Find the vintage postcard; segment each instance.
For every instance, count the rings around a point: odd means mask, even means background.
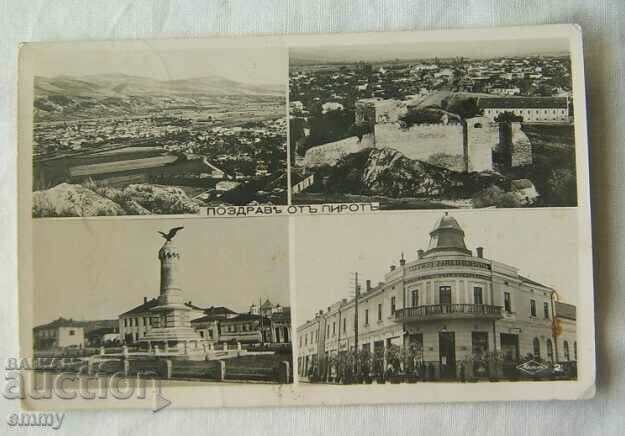
[[[290,406],[456,401],[579,399],[593,396],[595,373],[592,256],[583,61],[580,29],[572,24],[483,30],[209,38],[189,40],[28,43],[21,48],[19,70],[19,332],[21,352],[12,362],[20,383],[22,405],[34,409]]]

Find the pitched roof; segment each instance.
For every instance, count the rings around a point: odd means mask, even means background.
[[[553,289],[551,287],[540,283],[530,279],[521,275],[519,275],[519,277],[521,280],[521,281],[534,286],[538,286],[549,289]]]
[[[84,321],[84,326],[86,333],[94,330],[107,329],[113,329],[118,328],[119,322],[117,319],[113,319],[109,320],[94,320]]]
[[[191,303],[193,302],[189,301],[184,303],[185,305],[186,306],[192,309],[201,311],[205,311],[205,309]]]
[[[191,324],[195,324],[204,322],[208,322],[218,320],[222,320],[227,319],[222,316],[215,315],[211,314],[203,316],[202,317],[191,320]]]
[[[563,97],[480,97],[478,100],[478,106],[483,109],[488,108],[505,108],[531,109],[538,108],[540,109],[567,108],[567,98]]]
[[[214,321],[218,320],[222,321],[228,318],[229,315],[236,315],[237,313],[225,307],[221,306],[219,307],[211,307],[204,310],[205,315],[201,317],[191,320],[191,323],[198,323]]]
[[[66,319],[60,316],[58,319],[46,324],[34,327],[34,330],[47,329],[62,327],[84,327],[86,322],[79,321],[75,321],[72,319]]]
[[[120,317],[125,316],[139,314],[144,313],[150,311],[154,307],[156,307],[159,303],[159,298],[153,298],[141,304],[128,311],[121,314]],[[184,305],[192,309],[202,311],[206,310],[202,308],[193,304],[189,301],[184,303]]]
[[[264,323],[267,323],[267,326],[270,322],[270,319],[253,314],[245,313],[241,313],[243,314],[238,314],[237,316],[230,318],[223,319],[221,323],[234,322],[255,321],[259,321],[262,319]]]
[[[218,306],[216,307],[212,306],[204,310],[204,313],[208,315],[229,315],[236,314],[236,312],[226,307],[222,306]]]
[[[137,306],[130,310],[121,314],[120,317],[125,316],[148,312],[149,310],[158,305],[158,298],[153,298],[149,300],[148,300],[142,304]]]

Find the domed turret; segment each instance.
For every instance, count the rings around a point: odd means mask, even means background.
[[[464,232],[456,220],[446,213],[436,223],[433,229],[430,233],[430,242],[427,250],[423,255],[428,256],[435,255],[442,252],[446,254],[453,254],[450,252],[457,252],[470,255],[471,251],[467,249],[464,240]]]

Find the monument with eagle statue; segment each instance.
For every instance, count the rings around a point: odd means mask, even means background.
[[[195,355],[201,357],[205,356],[207,351],[207,345],[204,339],[191,327],[189,315],[190,308],[184,304],[184,300],[178,280],[178,264],[180,260],[180,252],[173,242],[174,236],[185,227],[174,227],[166,233],[159,231],[165,242],[157,253],[160,261],[160,292],[157,305],[150,310],[156,314],[157,323],[146,334],[141,342],[147,343],[148,350],[189,357]]]

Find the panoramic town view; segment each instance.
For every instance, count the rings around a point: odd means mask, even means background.
[[[315,203],[369,201],[379,202],[382,209],[572,206],[577,205],[571,66],[566,46],[560,53],[552,45],[548,54],[539,47],[522,49],[490,50],[488,58],[459,43],[456,50],[402,46],[295,48],[290,51],[289,95],[293,203]]]
[[[33,217],[112,215],[196,214],[202,206],[223,205],[287,204],[286,96],[283,83],[252,83],[223,77],[222,72],[214,73],[208,65],[205,72],[196,70],[193,77],[156,78],[145,75],[137,67],[129,74],[119,71],[91,72],[84,74],[61,74],[35,77],[34,89],[33,174]]]

